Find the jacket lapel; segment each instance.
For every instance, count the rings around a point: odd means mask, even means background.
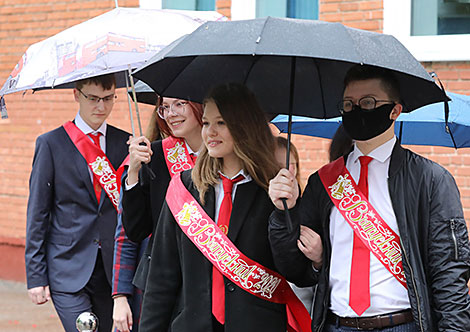
[[[72,158],[71,162],[75,165],[77,172],[80,176],[92,198],[97,202],[96,199],[91,178],[90,176],[88,164],[82,155],[72,141],[64,129],[64,135],[65,135],[70,147],[70,155]]]
[[[255,202],[256,192],[260,189],[253,179],[252,181],[239,185],[236,190],[235,197],[233,204],[229,227],[228,236],[232,242],[235,242],[238,235],[243,225],[247,219],[252,206]]]

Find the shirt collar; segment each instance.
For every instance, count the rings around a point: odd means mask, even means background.
[[[193,151],[189,145],[186,141],[187,140],[184,140],[185,144],[187,150],[190,155],[193,154],[197,156],[198,156],[198,151]]]
[[[373,159],[378,161],[382,163],[386,162],[390,157],[397,139],[394,135],[390,140],[384,143],[369,153],[368,156],[372,157]],[[354,142],[354,148],[350,156],[351,160],[355,163],[358,162],[359,157],[364,155],[359,149]]]
[[[252,179],[250,175],[243,169],[241,169],[237,174],[230,178],[224,174],[220,171],[218,172],[225,177],[230,179],[230,180],[234,179],[240,175],[243,175],[244,177],[245,178],[237,183],[240,184],[251,181]]]
[[[106,135],[107,124],[105,120],[102,124],[96,131],[91,128],[83,119],[80,114],[80,110],[76,115],[75,120],[75,124],[85,135],[98,133],[98,132],[102,134],[104,138]]]

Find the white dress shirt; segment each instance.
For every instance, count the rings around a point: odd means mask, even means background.
[[[343,317],[358,317],[349,305],[350,274],[353,245],[353,230],[335,206],[330,214],[330,240],[332,247],[330,274],[331,303],[329,308],[337,315]],[[371,252],[370,257],[370,287],[371,305],[360,317],[374,316],[402,310],[410,308],[407,291]],[[391,228],[399,235],[399,231],[390,196],[388,184],[388,174],[391,154],[396,141],[396,137],[388,141],[367,155],[374,159],[369,163],[368,170],[369,200],[372,205]],[[361,166],[358,158],[364,154],[355,145],[353,151],[349,154],[346,165],[348,170],[357,184],[359,180]]]
[[[102,134],[99,139],[100,139],[100,146],[103,152],[106,154],[106,133],[107,125],[105,120],[100,127],[96,130],[94,130],[84,121],[80,115],[80,112],[78,112],[75,118],[75,124],[85,135],[92,134],[100,133]],[[90,169],[88,169],[92,183],[93,183],[93,175]],[[92,138],[88,136],[89,140],[94,143],[94,142]]]
[[[215,217],[214,222],[218,223],[218,218],[221,204],[222,204],[223,199],[224,195],[222,180],[221,178],[220,181],[214,186],[215,192]],[[235,183],[234,184],[232,190],[232,202],[234,201],[235,195],[238,185],[252,181],[252,180],[251,176],[242,169],[234,176],[230,178],[226,176],[221,172],[219,173],[228,178],[232,180],[241,175],[245,176],[243,177],[245,178]]]

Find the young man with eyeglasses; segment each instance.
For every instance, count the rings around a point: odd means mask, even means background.
[[[99,318],[99,332],[111,331],[113,303],[111,296],[111,286],[114,240],[117,216],[116,209],[119,196],[120,166],[127,155],[127,142],[130,134],[105,123],[114,106],[116,84],[114,74],[77,81],[73,93],[79,109],[75,119],[37,138],[30,181],[30,193],[27,212],[26,247],[25,257],[28,291],[33,304],[43,304],[51,298],[66,332],[76,332],[75,322],[79,314],[86,311],[93,311]]]
[[[352,331],[363,330],[397,332],[468,331],[470,324],[470,299],[467,284],[470,274],[470,246],[458,189],[450,173],[437,164],[401,147],[394,134],[395,121],[404,108],[400,103],[399,85],[392,72],[374,66],[353,66],[346,76],[343,100],[340,104],[344,129],[356,141],[350,153],[327,165],[311,176],[301,199],[297,203],[298,186],[293,175],[284,168],[270,183],[269,194],[277,209],[270,218],[270,240],[277,268],[290,280],[301,286],[318,284],[313,316],[312,331]],[[293,222],[293,232],[287,231],[281,198],[286,198]]]

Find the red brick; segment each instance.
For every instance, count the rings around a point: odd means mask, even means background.
[[[320,4],[319,8],[319,12],[322,20],[323,18],[323,16],[321,16],[325,13],[334,12],[339,12],[339,6],[341,6],[337,3],[326,3],[324,4]]]
[[[370,10],[383,9],[383,2],[381,1],[364,1],[359,3],[359,10],[366,11]]]
[[[449,91],[455,91],[460,90],[465,91],[470,90],[470,80],[468,81],[451,81],[447,82],[446,86]]]
[[[344,22],[349,21],[359,21],[364,19],[365,17],[365,13],[361,12],[343,12],[341,15],[341,17]]]
[[[322,18],[321,19],[325,21],[332,22],[342,22],[343,20],[343,14],[338,12],[336,13],[326,13],[322,14]]]
[[[339,11],[343,12],[354,11],[358,11],[359,7],[359,4],[357,3],[350,3],[344,2],[346,3],[340,3],[338,7]]]

